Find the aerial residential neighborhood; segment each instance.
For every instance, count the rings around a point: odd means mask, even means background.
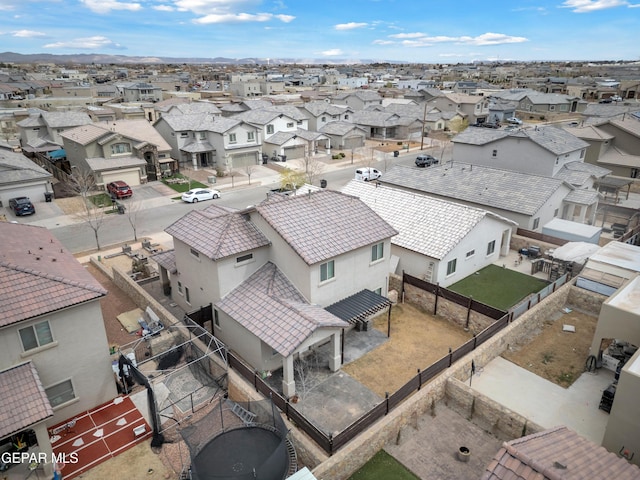
[[[0,456],[1,478],[171,478],[366,479],[640,478],[640,148],[640,75],[637,62],[475,62],[454,64],[354,63],[349,64],[206,62],[3,62],[0,66]]]

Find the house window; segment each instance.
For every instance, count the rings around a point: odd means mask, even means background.
[[[334,267],[334,260],[330,261],[320,265],[320,281],[323,282],[328,280],[334,278],[335,274]]]
[[[183,138],[188,138],[189,134],[188,132],[180,132],[180,137]]]
[[[487,251],[487,255],[490,255],[494,253],[495,251],[495,240],[488,242]]]
[[[322,116],[321,118],[321,122],[324,122],[322,123],[326,122],[326,116]]]
[[[349,115],[347,114],[345,114],[344,119],[347,120],[349,119]]]
[[[111,153],[115,155],[116,154],[120,154],[129,153],[131,152],[131,148],[130,144],[126,143],[117,143],[112,145],[111,146]]]
[[[556,157],[555,164],[558,165],[559,163],[559,157]]]
[[[66,380],[64,381],[45,389],[46,394],[52,407],[54,408],[61,405],[73,400],[76,398],[75,394],[71,380]]]
[[[245,262],[247,262],[253,259],[253,254],[251,253],[237,257],[236,258],[236,262],[237,264]]]
[[[189,288],[187,287],[185,287],[185,298],[186,302],[190,304],[190,295]]]
[[[294,127],[294,123],[293,122],[289,122],[285,125],[287,125],[287,128],[292,128]]]
[[[630,171],[630,178],[638,178],[640,175],[640,169],[636,168],[632,168]]]
[[[177,282],[178,290],[179,294],[183,294],[183,286],[181,282],[179,281]]]
[[[492,157],[497,157],[497,155],[498,151],[494,149],[492,152]]]
[[[384,244],[385,243],[381,242],[377,244],[372,246],[371,255],[371,261],[374,262],[383,258],[384,253],[383,250]]]
[[[274,132],[274,126],[272,124],[268,124],[270,125],[267,125],[267,134],[273,134]]]
[[[229,143],[237,143],[236,134],[234,133],[230,134],[229,135]]]
[[[457,259],[453,259],[447,263],[447,271],[446,275],[448,276],[453,274],[457,271],[456,270]]]
[[[206,132],[199,132],[199,139],[201,140],[205,140],[206,138]]]
[[[219,328],[220,326],[219,315],[218,310],[214,309],[214,325]]]
[[[191,255],[192,255],[197,258],[199,258],[199,252],[196,250],[192,248],[190,250]]]
[[[533,230],[534,230],[538,229],[539,225],[540,218],[538,217],[534,219],[533,224]]]
[[[581,149],[580,157],[581,159],[584,158],[585,154],[585,149],[583,149],[582,151]]]
[[[301,121],[300,119],[298,122],[297,120],[297,125],[302,125],[303,123],[302,119]]]
[[[21,339],[22,345],[25,352],[54,342],[48,321],[44,321],[19,330],[19,334]]]
[[[247,141],[249,142],[253,142],[255,140],[254,136],[254,132],[252,131],[248,132],[247,133]]]
[[[471,250],[466,253],[466,258],[467,258],[471,257],[475,255],[475,250]]]

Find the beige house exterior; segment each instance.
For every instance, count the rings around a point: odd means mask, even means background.
[[[0,242],[4,246],[0,260],[0,308],[4,313],[0,321],[0,375],[20,376],[20,382],[9,384],[21,390],[11,392],[12,397],[22,398],[31,413],[21,424],[4,425],[9,419],[0,420],[0,431],[11,434],[27,428],[35,428],[40,452],[51,453],[48,433],[39,422],[45,421],[46,426],[54,425],[114,398],[117,392],[99,300],[108,294],[102,287],[47,229],[33,226],[0,222]],[[22,365],[32,365],[20,371],[13,369]],[[34,392],[30,397],[25,393],[29,391]]]

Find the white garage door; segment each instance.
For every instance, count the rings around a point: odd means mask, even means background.
[[[131,187],[140,185],[140,179],[139,168],[134,170],[122,170],[111,172],[107,172],[103,173],[102,177],[105,185],[111,182],[120,180],[125,182]]]
[[[305,148],[304,144],[299,146],[292,147],[288,147],[284,149],[284,153],[287,157],[287,160],[293,159],[304,158],[305,154]]]
[[[251,152],[247,153],[243,153],[235,154],[232,157],[232,165],[235,169],[244,167],[250,165],[256,165],[257,160],[257,156],[255,152]]]

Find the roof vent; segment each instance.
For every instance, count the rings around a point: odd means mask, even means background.
[[[567,465],[558,461],[555,461],[554,463],[554,467],[560,469],[565,470],[567,469]]]

